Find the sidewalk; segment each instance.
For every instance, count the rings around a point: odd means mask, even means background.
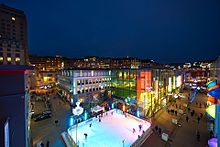
[[[142,146],[150,146],[159,147],[163,146],[168,147],[170,146],[175,147],[198,147],[196,146],[202,147],[207,145],[208,135],[207,125],[206,124],[207,120],[206,116],[204,116],[205,111],[204,107],[200,108],[196,107],[196,102],[201,103],[199,102],[204,102],[206,101],[206,97],[205,95],[197,94],[195,99],[193,103],[191,105],[190,103],[191,112],[194,108],[196,114],[204,113],[203,114],[203,116],[198,125],[197,116],[194,115],[192,118],[191,116],[187,109],[183,107],[183,104],[187,104],[188,103],[188,99],[186,98],[182,98],[178,100],[174,105],[174,103],[165,108],[159,111],[152,120],[152,127],[154,128],[156,125],[162,129],[162,134],[163,132],[169,135],[169,141],[167,142],[163,141],[156,131],[154,131],[154,132],[146,141]],[[184,114],[180,114],[179,112],[177,116],[171,114],[167,112],[167,109],[171,110],[171,109],[178,110],[175,105],[178,104],[178,109],[180,104],[181,105],[181,109],[184,110]],[[181,126],[176,125],[172,123],[172,118],[177,119]],[[196,134],[197,128],[200,132],[200,142],[197,141]],[[189,122],[187,124],[186,118],[187,114],[189,118]]]

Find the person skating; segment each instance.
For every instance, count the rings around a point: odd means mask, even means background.
[[[142,125],[139,125],[139,131],[141,131],[142,127]]]
[[[86,133],[84,133],[85,139],[87,139],[88,134]]]
[[[133,127],[133,135],[135,133],[135,129]]]
[[[91,129],[92,124],[90,122],[89,126]]]

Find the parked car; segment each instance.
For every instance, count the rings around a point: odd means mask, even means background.
[[[31,115],[31,119],[35,119],[35,118],[40,116],[41,115],[43,114],[41,113],[36,113],[38,114],[35,113]]]
[[[39,116],[34,119],[35,122],[49,118],[51,118],[51,114],[43,114]]]

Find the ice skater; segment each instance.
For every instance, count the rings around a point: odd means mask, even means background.
[[[92,125],[92,124],[91,122],[89,125],[90,129]]]
[[[86,133],[84,133],[85,139],[87,139],[88,134]]]
[[[142,127],[141,123],[139,126],[139,133],[141,131]]]
[[[113,116],[113,111],[111,113]]]
[[[133,135],[135,133],[135,129],[133,127]]]

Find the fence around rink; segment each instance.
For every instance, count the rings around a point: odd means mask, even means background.
[[[65,142],[66,146],[69,147],[67,144],[70,144],[67,142],[73,142],[75,146],[75,144],[76,144],[74,140],[70,137],[70,132],[72,129],[76,129],[76,127],[78,127],[90,124],[93,121],[98,121],[98,118],[94,117],[91,118],[87,120],[77,124],[78,125],[74,125],[67,129],[68,136],[68,141]],[[146,133],[144,133],[130,146],[133,147],[140,147],[144,142],[153,132],[150,126],[145,132]],[[125,113],[127,117],[131,118],[143,123],[150,123],[150,122],[143,120],[132,115],[131,114],[124,112]],[[108,113],[112,113],[111,112],[123,114],[123,111],[119,110],[121,109],[111,109],[113,110],[109,110]],[[69,137],[71,138],[70,140]],[[106,113],[105,111],[104,113]],[[67,140],[66,138],[65,140]]]
[[[140,136],[141,137],[137,139],[131,146],[132,147],[140,147],[147,139],[153,132],[151,129],[152,128],[150,128],[146,130],[145,133]]]

